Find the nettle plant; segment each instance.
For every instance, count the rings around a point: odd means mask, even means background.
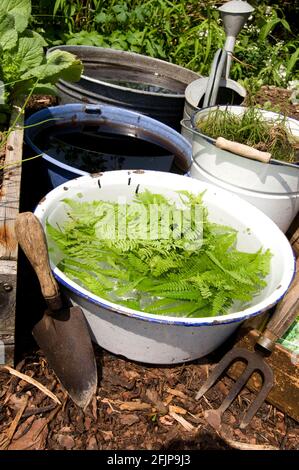
[[[2,123],[4,118],[3,112],[10,110],[10,105],[18,99],[22,102],[22,98],[30,96],[34,92],[51,94],[55,93],[55,82],[60,78],[70,81],[78,81],[83,69],[82,63],[74,55],[64,51],[54,51],[46,55],[43,49],[47,44],[41,35],[27,28],[31,12],[31,0],[1,0],[0,5],[0,77],[2,89],[0,93],[2,97]]]

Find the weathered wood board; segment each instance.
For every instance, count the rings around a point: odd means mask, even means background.
[[[273,352],[266,360],[274,372],[275,381],[274,385],[266,400],[299,422],[299,356],[283,347],[282,345],[276,344]],[[271,309],[264,313],[244,322],[240,331],[239,340],[235,346],[253,350],[256,342],[260,334],[259,332],[264,330],[271,314]],[[291,245],[297,258],[296,266],[297,272],[299,268],[299,215],[298,213],[287,233]],[[258,374],[254,374],[247,385],[249,389],[255,392],[261,388],[262,380]],[[238,378],[245,366],[239,362],[234,364],[228,371],[228,375],[234,379]]]
[[[0,364],[13,364],[14,358],[15,326],[16,300],[17,268],[18,247],[14,232],[14,225],[15,219],[19,211],[20,190],[21,180],[21,165],[23,146],[23,134],[24,130],[23,126],[24,120],[19,107],[14,105],[10,123],[12,129],[7,140],[3,174],[3,180],[0,195]]]
[[[270,403],[294,419],[299,423],[299,356],[283,347],[283,346],[277,343],[272,353],[265,361],[270,365],[274,373],[274,385],[267,398],[266,401]],[[247,331],[234,346],[241,347],[252,351],[260,333],[256,330]],[[255,372],[247,384],[247,386],[251,391],[256,391],[260,389],[262,382],[260,375]],[[244,365],[237,361],[228,371],[228,375],[233,379],[237,379],[244,369]]]

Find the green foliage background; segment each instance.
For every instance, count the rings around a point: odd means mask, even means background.
[[[0,5],[0,128],[1,132],[6,128],[12,102],[18,100],[19,104],[23,103],[33,91],[37,92],[53,92],[55,83],[60,77],[72,81],[79,80],[82,70],[82,63],[73,55],[68,52],[55,50],[46,56],[44,48],[47,43],[40,34],[28,28],[28,24],[31,17],[31,0],[1,0]],[[5,143],[5,139],[0,135],[1,149]]]
[[[45,31],[49,44],[76,44],[109,47],[131,51],[157,57],[192,69],[207,76],[215,51],[223,45],[225,36],[217,9],[224,1],[207,0],[203,1],[193,0],[109,0],[34,0],[33,5],[33,21],[36,27]],[[299,55],[298,23],[299,1],[268,1],[250,0],[251,5],[255,7],[255,12],[239,35],[235,49],[235,59],[231,72],[231,79],[259,79],[261,83],[279,86],[286,86],[290,80],[299,79],[298,65]]]
[[[28,29],[28,25],[31,14],[31,4],[30,0],[3,0],[0,4],[0,80],[5,84],[5,94],[12,94],[12,99],[27,94],[31,91],[32,87],[37,88],[37,83],[42,84],[42,88],[46,86],[50,89],[52,84],[60,77],[74,81],[79,80],[82,70],[82,63],[71,54],[60,51],[55,51],[51,53],[46,57],[44,53],[44,47],[47,43],[40,34],[33,30]]]

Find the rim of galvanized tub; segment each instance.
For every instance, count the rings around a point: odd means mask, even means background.
[[[175,73],[190,76],[190,80],[185,80],[181,82],[187,86],[192,82],[201,78],[201,75],[191,70],[173,63],[160,59],[133,52],[110,48],[82,45],[61,45],[48,49],[47,53],[61,49],[77,55],[84,64],[99,64],[107,63],[103,60],[97,60],[97,56],[102,55],[103,59],[110,59],[114,57],[120,57],[138,59],[139,63],[133,62],[132,66],[127,65],[128,68],[144,70],[143,65],[152,64],[157,67],[152,67],[153,72],[173,80],[173,76]],[[83,72],[81,79],[94,83],[98,83],[116,89],[138,95],[144,95],[149,97],[172,98],[185,99],[185,91],[181,93],[166,93],[145,91],[119,85],[100,79],[96,79],[87,75]],[[65,81],[67,80],[60,79],[59,81],[71,88],[76,88],[76,85],[80,82],[72,83]],[[91,58],[85,58],[83,53],[87,52],[95,55]],[[160,66],[165,73],[161,73],[157,70],[154,70]],[[117,65],[117,62],[111,61],[108,65]],[[166,70],[169,69],[169,74],[166,75]]]

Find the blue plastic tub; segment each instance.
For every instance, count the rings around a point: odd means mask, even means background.
[[[108,105],[94,105],[68,104],[55,107],[46,108],[30,116],[26,122],[25,137],[26,141],[36,154],[41,154],[45,162],[52,186],[56,187],[72,179],[89,173],[70,165],[46,153],[41,142],[37,143],[41,134],[47,129],[49,133],[62,129],[80,129],[84,126],[98,126],[99,132],[111,132],[111,129],[115,129],[115,134],[121,134],[143,140],[156,145],[166,150],[165,155],[157,157],[144,157],[144,165],[137,168],[165,171],[169,171],[173,159],[181,173],[187,173],[191,165],[192,153],[192,145],[180,134],[168,126],[154,119],[136,112]],[[149,167],[149,163],[154,167]],[[128,169],[137,169],[133,167]]]

